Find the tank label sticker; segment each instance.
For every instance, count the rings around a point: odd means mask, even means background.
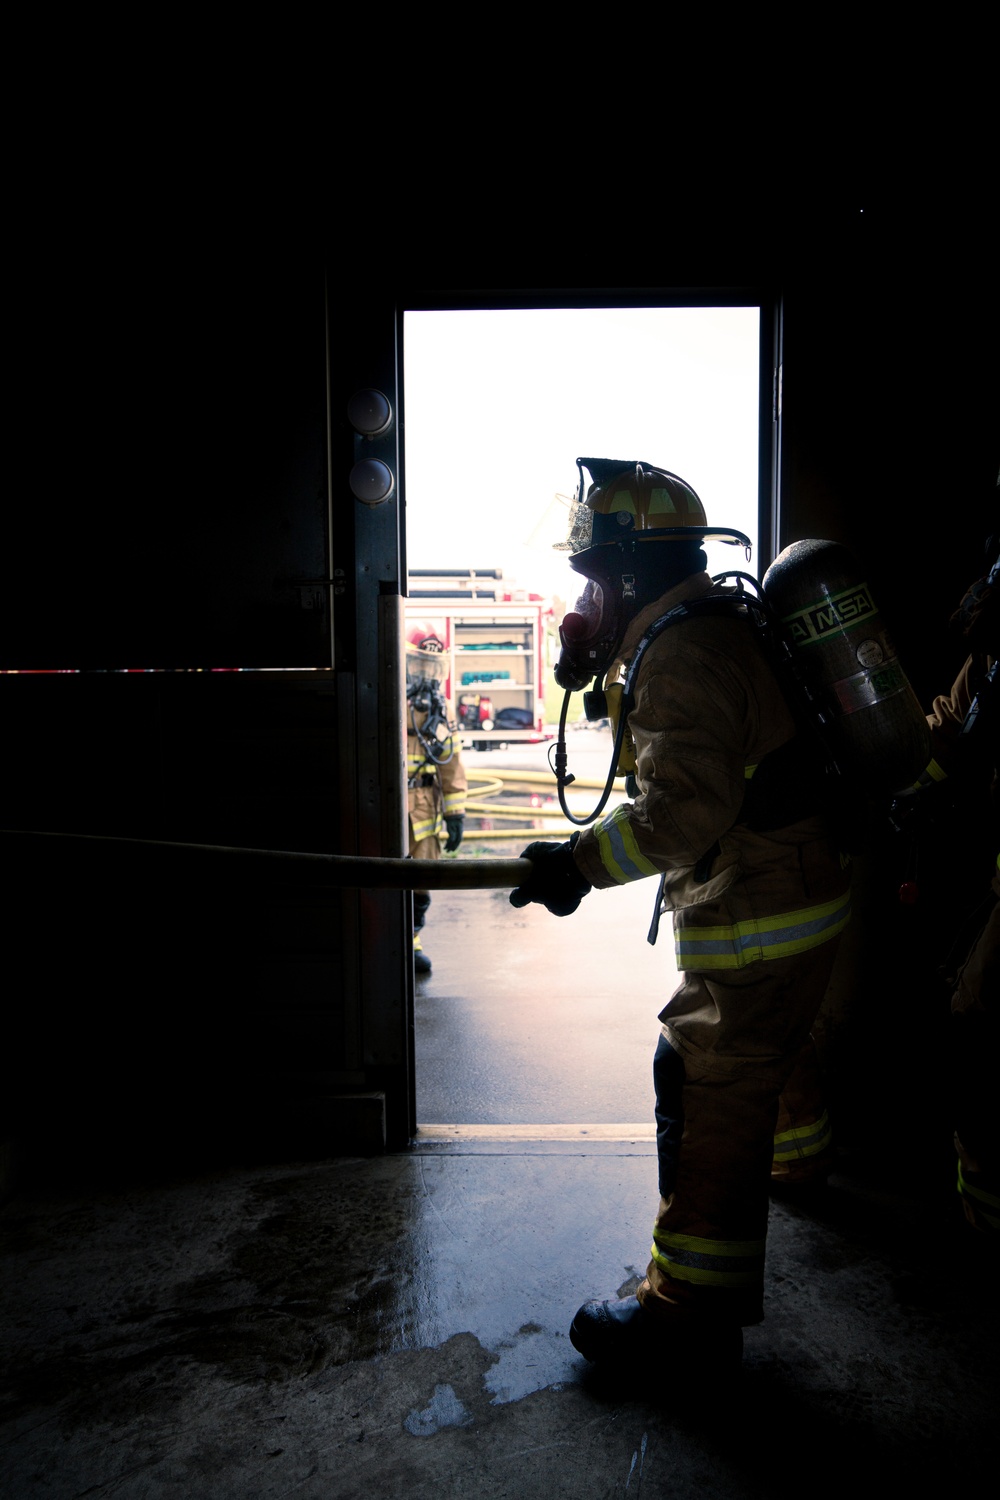
[[[861,666],[869,670],[882,665],[886,658],[886,653],[883,649],[882,643],[876,639],[869,638],[861,643],[857,648],[856,655]]]
[[[844,715],[876,705],[909,689],[909,682],[897,661],[888,661],[880,670],[862,672],[832,684],[830,689]]]
[[[828,639],[832,634],[853,628],[875,616],[878,612],[866,583],[861,583],[835,595],[831,595],[784,618],[784,622],[789,628],[793,643],[800,647]]]

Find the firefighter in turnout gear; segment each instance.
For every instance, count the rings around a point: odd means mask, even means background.
[[[680,984],[659,1014],[662,1032],[653,1061],[660,1198],[647,1274],[634,1297],[583,1304],[573,1320],[570,1339],[587,1359],[622,1363],[669,1354],[720,1370],[739,1361],[743,1327],[760,1321],[771,1171],[828,1149],[828,1128],[816,1096],[810,1029],[829,980],[840,935],[850,918],[849,873],[823,812],[817,777],[800,753],[797,724],[759,639],[733,591],[712,583],[701,543],[708,537],[750,547],[737,531],[708,527],[701,500],[683,479],[645,464],[583,458],[570,536],[571,565],[588,579],[575,611],[564,620],[557,681],[578,685],[603,672],[611,718],[623,704],[635,797],[563,844],[534,844],[523,853],[535,862],[532,877],[509,898],[516,907],[536,900],[558,915],[568,915],[590,891],[651,877],[660,879],[659,911],[671,911]],[[616,695],[651,625],[683,604],[669,627],[644,644],[627,700]],[[584,467],[593,480],[584,494]]]
[[[919,780],[897,804],[902,819],[926,817],[926,842],[930,844],[935,825],[945,825],[956,840],[947,851],[970,873],[961,885],[964,900],[950,911],[949,925],[958,928],[949,952],[938,971],[949,993],[951,1088],[958,1191],[966,1222],[995,1240],[1000,1231],[1000,1111],[997,1107],[996,1060],[1000,1043],[1000,665],[1000,535],[987,542],[987,571],[969,587],[949,623],[968,653],[949,692],[935,697],[927,717],[933,754]]]
[[[415,624],[408,629],[406,647],[407,699],[406,705],[409,836],[409,855],[418,859],[438,859],[442,853],[441,834],[446,831],[445,853],[457,850],[463,838],[467,780],[461,756],[461,741],[448,722],[447,707],[443,694],[444,644],[432,627]],[[417,975],[429,975],[432,963],[422,947],[421,934],[431,900],[430,891],[413,891],[414,930],[414,964]]]

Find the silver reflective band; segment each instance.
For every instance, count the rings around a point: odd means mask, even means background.
[[[844,929],[850,917],[850,896],[846,894],[822,905],[755,921],[750,919],[732,926],[685,926],[682,912],[675,917],[675,954],[678,968],[696,970],[741,968],[757,961],[782,958],[806,951],[832,939]]]

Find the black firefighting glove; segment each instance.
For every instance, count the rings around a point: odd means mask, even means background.
[[[457,850],[463,839],[464,825],[464,814],[452,814],[445,817],[448,836],[444,848],[444,852],[453,852]]]
[[[579,835],[575,833],[568,842],[560,844],[544,842],[533,843],[523,850],[520,857],[530,859],[533,864],[532,873],[524,884],[511,891],[508,901],[519,909],[532,902],[543,904],[550,913],[559,916],[569,915],[577,909],[583,896],[592,889],[591,884],[582,876],[572,857],[572,849]]]

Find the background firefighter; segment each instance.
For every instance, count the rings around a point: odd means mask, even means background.
[[[995,1238],[1000,1231],[1000,1110],[997,1106],[996,1060],[1000,1043],[1000,666],[1000,536],[994,534],[986,544],[986,572],[969,587],[950,621],[950,629],[967,655],[949,691],[934,698],[928,717],[932,756],[918,783],[894,805],[900,830],[909,832],[922,870],[917,917],[923,923],[928,904],[949,940],[949,950],[934,968],[950,1009],[950,1104],[958,1162],[957,1187],[967,1223]]]
[[[742,1327],[762,1319],[764,1253],[779,1098],[809,1047],[809,1031],[826,989],[840,935],[849,918],[849,872],[822,813],[816,777],[799,749],[796,722],[754,630],[732,594],[712,584],[701,543],[709,538],[750,546],[741,532],[709,528],[699,496],[679,477],[645,465],[581,458],[581,485],[570,534],[571,565],[590,581],[563,630],[564,656],[555,673],[564,686],[604,673],[609,703],[649,626],[680,604],[691,612],[649,643],[638,667],[626,729],[635,764],[636,797],[563,844],[533,844],[523,852],[535,862],[532,878],[509,898],[516,907],[538,900],[556,915],[569,915],[591,889],[661,876],[661,908],[672,911],[680,985],[660,1013],[662,1033],[654,1060],[660,1199],[647,1275],[635,1297],[583,1304],[572,1321],[571,1340],[588,1359],[622,1362],[666,1355],[721,1371],[739,1358]],[[800,1129],[785,1118],[784,1140],[824,1147],[826,1131],[818,1118]],[[797,1088],[810,1094],[808,1068],[802,1068]],[[594,479],[583,500],[583,466]]]
[[[441,834],[446,830],[445,852],[454,852],[462,842],[467,788],[467,779],[461,756],[461,740],[449,724],[444,693],[444,643],[430,626],[415,624],[408,628],[406,646],[407,700],[406,704],[409,835],[409,856],[418,859],[439,859],[442,853]],[[430,891],[417,890],[413,892],[415,973],[422,976],[431,973],[431,961],[422,948],[421,934],[431,900]]]

